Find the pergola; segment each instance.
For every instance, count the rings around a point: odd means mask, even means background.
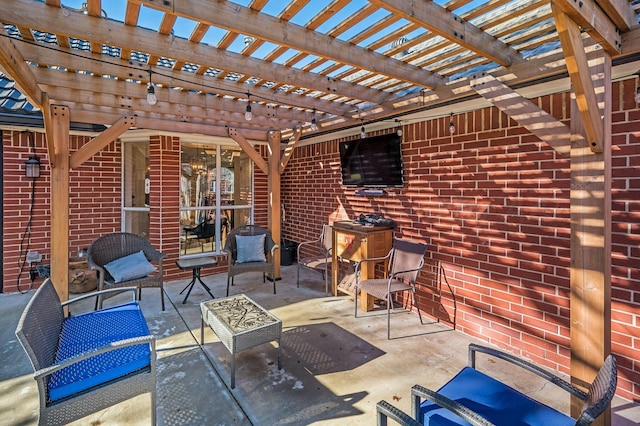
[[[250,157],[258,168],[269,175],[270,227],[276,241],[280,236],[280,177],[299,140],[379,121],[400,123],[410,114],[478,98],[485,99],[571,161],[571,325],[572,379],[589,383],[597,366],[610,351],[610,181],[611,83],[613,63],[633,62],[640,51],[640,33],[635,5],[625,0],[512,0],[479,1],[333,0],[244,1],[182,0],[73,1],[0,0],[0,17],[5,29],[0,40],[0,67],[43,114],[51,171],[51,276],[62,299],[67,299],[69,197],[69,170],[77,167],[130,128],[231,137]],[[527,86],[564,79],[569,76],[574,98],[571,124],[562,123],[518,92]],[[70,122],[101,124],[108,128],[71,155],[68,144]],[[255,141],[267,142],[270,150],[267,162],[253,147]],[[281,138],[292,140],[282,151]],[[153,91],[158,103],[146,99]]]

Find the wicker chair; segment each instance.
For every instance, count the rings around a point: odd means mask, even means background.
[[[328,295],[328,280],[329,270],[332,260],[331,256],[332,248],[332,229],[330,225],[326,224],[322,227],[322,231],[318,238],[314,240],[302,242],[298,245],[297,252],[297,287],[299,287],[300,273],[300,268],[305,267],[322,273],[325,281],[325,295]]]
[[[156,358],[155,339],[149,332],[147,324],[136,301],[136,287],[125,289],[131,293],[131,302],[94,312],[79,313],[76,302],[95,297],[98,293],[90,293],[63,303],[62,304],[50,279],[47,279],[35,293],[25,308],[16,329],[16,334],[32,364],[39,394],[40,407],[38,421],[40,425],[57,425],[66,424],[141,394],[151,393],[151,424],[155,424],[156,414]],[[64,307],[74,307],[74,316],[64,318]],[[116,290],[104,290],[111,293]]]
[[[160,289],[162,308],[163,312],[165,308],[163,285],[163,272],[162,259],[167,256],[153,248],[147,239],[136,234],[123,232],[107,234],[93,241],[88,249],[87,256],[88,266],[98,271],[98,290],[122,287],[130,287],[134,286],[138,288],[138,299],[141,299],[141,289],[147,287],[155,287]],[[104,267],[108,263],[125,256],[139,252],[143,251],[148,262],[157,262],[158,271],[144,277],[116,283],[114,279]],[[97,298],[97,308],[102,308],[104,295]]]
[[[611,355],[607,357],[587,392],[582,391],[563,379],[527,361],[502,351],[473,344],[469,345],[469,366],[463,369],[447,383],[435,392],[419,385],[412,386],[412,417],[383,400],[377,404],[378,425],[387,424],[388,417],[402,425],[419,426],[438,420],[438,424],[486,426],[496,425],[583,426],[589,425],[606,410],[615,394],[617,383],[617,366],[615,358]],[[577,418],[573,418],[533,399],[479,371],[475,367],[476,352],[480,352],[516,365],[556,385],[584,402],[581,413]]]
[[[227,297],[229,294],[229,289],[230,285],[234,285],[234,277],[240,274],[250,272],[263,272],[263,282],[266,282],[266,275],[275,273],[273,260],[275,252],[279,247],[274,241],[269,231],[261,227],[254,225],[243,225],[232,230],[227,236],[224,248],[228,258]],[[236,238],[238,236],[258,236],[265,235],[264,246],[263,250],[266,261],[238,262],[238,248]],[[273,276],[273,289],[275,295],[276,293],[276,280]]]

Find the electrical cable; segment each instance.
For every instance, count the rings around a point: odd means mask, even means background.
[[[30,205],[28,222],[25,228],[25,231],[20,241],[18,263],[19,271],[17,279],[17,290],[22,294],[23,294],[31,290],[33,285],[33,280],[30,281],[29,289],[22,291],[20,288],[20,279],[21,277],[27,262],[27,254],[30,248],[31,236],[31,232],[35,202],[35,194],[36,184],[35,179],[32,179],[31,201]],[[29,131],[21,132],[22,133],[28,133],[28,137],[32,147],[34,156],[36,152],[33,132]],[[26,248],[23,250],[25,239],[26,241]],[[31,271],[30,273],[30,279],[31,277]]]

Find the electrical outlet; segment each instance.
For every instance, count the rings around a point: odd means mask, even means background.
[[[26,256],[26,262],[31,263],[39,263],[42,259],[42,255],[40,254],[36,251],[29,251]]]

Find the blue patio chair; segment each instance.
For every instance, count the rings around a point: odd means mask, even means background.
[[[478,345],[472,344],[469,347],[469,366],[465,367],[453,378],[436,392],[419,385],[413,386],[411,390],[412,400],[412,417],[385,401],[380,401],[377,405],[378,425],[386,425],[389,417],[400,424],[411,426],[424,425],[523,426],[588,426],[605,411],[610,404],[617,386],[617,366],[615,358],[609,354],[586,393],[557,376],[527,361],[502,351]],[[574,418],[546,405],[475,369],[476,352],[481,352],[521,367],[551,382],[584,402],[583,408],[578,417]]]

